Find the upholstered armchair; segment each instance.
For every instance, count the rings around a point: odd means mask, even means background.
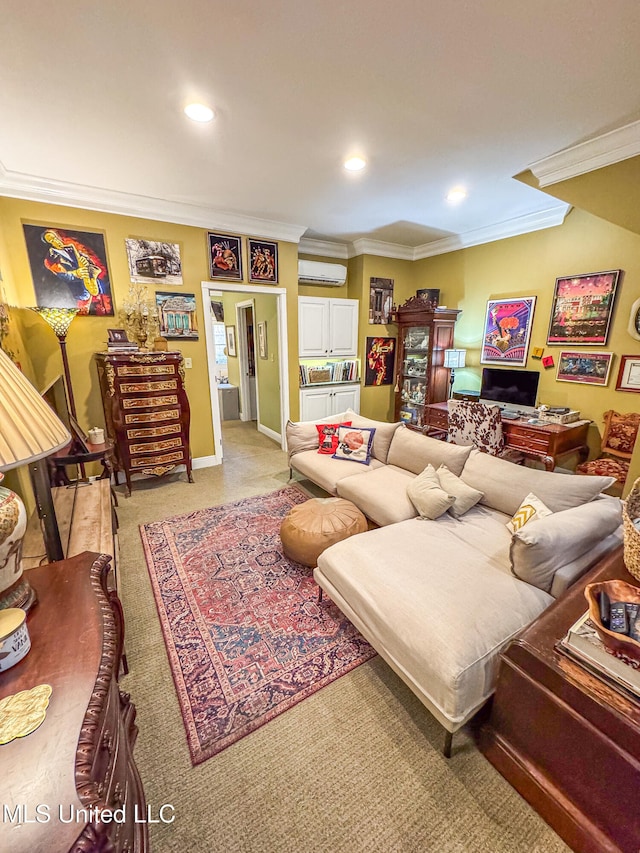
[[[483,452],[515,462],[522,462],[523,458],[521,454],[505,448],[505,443],[499,406],[475,402],[449,399],[448,404],[448,441],[460,445],[473,445]]]
[[[640,425],[640,414],[636,413],[621,414],[610,409],[604,415],[604,427],[601,446],[601,455],[597,458],[578,465],[576,469],[576,474],[614,476],[620,486],[624,486],[628,473],[630,462]]]

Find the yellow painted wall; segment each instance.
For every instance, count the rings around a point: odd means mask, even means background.
[[[281,430],[280,401],[279,358],[277,327],[277,300],[275,296],[262,295],[255,295],[255,327],[254,332],[256,340],[256,369],[260,420],[261,424],[276,433],[280,434]],[[262,359],[259,354],[258,325],[261,321],[266,323],[267,359]],[[297,395],[297,385],[293,390]]]

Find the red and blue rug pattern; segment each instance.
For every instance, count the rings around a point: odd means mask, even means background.
[[[274,492],[140,526],[142,541],[193,764],[201,763],[376,654],[327,596],[318,604],[318,588],[313,579],[312,570],[284,557],[279,534],[281,521],[293,506],[309,499],[297,487],[286,487]]]

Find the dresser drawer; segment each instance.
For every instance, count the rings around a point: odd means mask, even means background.
[[[508,440],[508,446],[513,449],[544,454],[548,451],[549,445],[549,435],[542,432],[535,431],[529,426],[528,428],[513,424],[503,425],[503,429]]]
[[[425,418],[426,424],[435,427],[445,430],[448,430],[448,413],[444,410],[435,409],[428,406],[425,409]]]

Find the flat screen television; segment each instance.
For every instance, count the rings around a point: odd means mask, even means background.
[[[496,403],[503,408],[518,410],[529,412],[534,410],[536,406],[539,378],[539,371],[485,367],[482,371],[480,402]]]

